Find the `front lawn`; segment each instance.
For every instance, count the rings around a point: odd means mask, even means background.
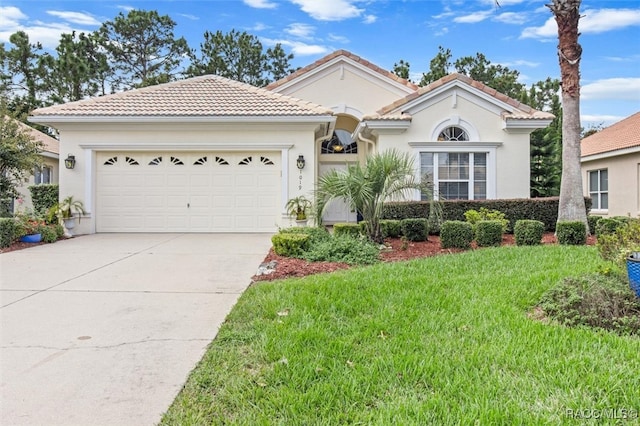
[[[529,318],[529,314],[543,293],[563,277],[596,271],[601,262],[594,247],[580,246],[495,247],[494,248],[404,262],[382,264],[304,278],[255,284],[244,293],[184,388],[163,419],[163,424],[408,424],[579,424],[574,415],[632,416],[640,410],[640,339],[584,329],[571,329]]]

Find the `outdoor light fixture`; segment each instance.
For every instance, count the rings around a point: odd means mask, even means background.
[[[70,154],[69,154],[67,158],[64,160],[65,166],[68,169],[74,169],[76,162],[75,156]]]
[[[337,141],[331,147],[334,152],[342,152],[344,148],[344,146],[339,140],[335,140]]]
[[[297,166],[298,169],[301,170],[305,167],[305,160],[303,156],[304,155],[299,155],[296,162]]]

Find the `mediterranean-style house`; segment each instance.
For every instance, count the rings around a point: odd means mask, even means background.
[[[90,217],[82,221],[81,233],[106,232],[273,232],[290,223],[284,207],[288,199],[301,195],[312,196],[318,176],[333,168],[344,168],[349,163],[366,161],[367,155],[392,148],[411,153],[415,159],[417,176],[429,175],[440,196],[449,199],[529,198],[529,136],[533,130],[547,126],[554,116],[531,108],[463,75],[452,74],[421,88],[349,52],[339,50],[262,89],[217,76],[208,75],[107,96],[34,110],[29,120],[57,128],[63,153],[76,157],[75,169],[60,169],[61,197],[71,195],[84,201]],[[337,202],[326,211],[326,222],[355,220],[355,213]]]
[[[23,123],[16,121],[19,127],[33,138],[41,142],[43,148],[40,154],[41,158],[41,165],[35,168],[29,178],[23,182],[17,189],[21,197],[18,201],[13,203],[13,211],[23,210],[26,211],[33,209],[29,186],[36,185],[58,183],[59,169],[59,141]]]
[[[584,193],[592,198],[592,214],[608,216],[629,216],[636,217],[640,212],[640,111],[606,128],[583,139],[581,143],[581,168],[583,176],[583,185]]]

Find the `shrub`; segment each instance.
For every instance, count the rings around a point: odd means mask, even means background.
[[[577,278],[573,277],[567,278],[543,295],[540,306],[549,317],[567,326],[586,326],[614,331],[621,334],[640,334],[640,299],[636,298],[624,279],[617,276],[607,276],[599,274],[595,274]]]
[[[599,236],[600,235],[611,234],[615,233],[617,229],[627,224],[623,221],[622,221],[617,218],[606,218],[602,217],[597,223],[595,227],[595,234]]]
[[[563,245],[584,245],[586,242],[586,224],[580,221],[563,221],[557,223],[556,234],[558,242]]]
[[[640,251],[640,219],[633,219],[628,223],[617,227],[613,233],[603,231],[597,235],[597,247],[600,254],[603,259],[615,263],[620,267],[624,267],[626,258],[631,252]],[[602,222],[606,219],[603,219],[599,222]]]
[[[412,218],[404,219],[400,222],[402,233],[409,241],[426,241],[428,237],[428,219]]]
[[[52,243],[58,240],[58,235],[56,229],[56,225],[45,225],[41,227],[40,228],[40,232],[42,237],[42,241],[46,242],[47,243]]]
[[[541,242],[544,231],[544,223],[534,220],[517,220],[514,229],[514,234],[516,245],[520,246],[527,245],[537,245]]]
[[[333,225],[333,231],[335,236],[349,235],[357,238],[360,234],[360,225],[356,223],[337,223]]]
[[[505,214],[497,210],[491,210],[484,207],[480,207],[479,211],[475,210],[469,210],[464,213],[465,220],[470,223],[475,227],[476,224],[481,221],[500,221],[502,228],[502,234],[508,231],[509,220],[506,219]]]
[[[16,237],[16,221],[12,218],[0,218],[0,247],[9,247]]]
[[[479,247],[500,246],[502,242],[502,237],[505,224],[499,220],[481,220],[475,224],[475,238]]]
[[[596,235],[596,229],[599,222],[599,221],[604,218],[601,216],[589,215],[587,218],[589,230],[590,235]]]
[[[40,185],[33,185],[28,188],[31,194],[33,207],[35,213],[41,216],[44,216],[48,210],[58,203],[59,195],[59,184],[42,184]]]
[[[321,242],[312,246],[302,254],[302,258],[308,261],[320,261],[339,262],[351,264],[373,264],[379,260],[379,248],[365,237],[354,237],[350,235],[335,235],[331,238]]]
[[[380,225],[383,237],[386,238],[399,238],[402,232],[401,228],[401,224],[399,220],[385,219],[380,220]]]
[[[291,257],[295,257],[301,255],[308,247],[310,236],[302,233],[279,233],[274,235],[273,235],[271,239],[275,253],[282,256]]]
[[[473,237],[473,229],[471,223],[460,221],[445,221],[442,226],[440,234],[442,248],[457,248],[466,249],[470,248]]]
[[[283,228],[278,232],[285,234],[300,234],[309,236],[308,245],[310,246],[324,240],[331,238],[331,236],[327,230],[323,227],[291,227],[289,228]]]

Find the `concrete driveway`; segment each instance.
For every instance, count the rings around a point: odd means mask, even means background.
[[[239,296],[244,291],[270,247],[270,236],[266,234],[95,234],[0,255],[0,423],[4,425],[152,425],[158,422],[177,394]]]

